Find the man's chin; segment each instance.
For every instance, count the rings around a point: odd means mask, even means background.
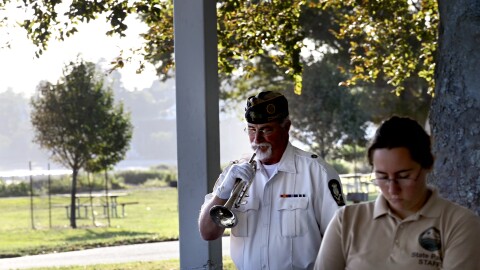
[[[267,149],[264,151],[259,150],[255,153],[257,153],[257,156],[258,160],[263,161],[268,160],[271,156],[271,151],[267,151],[269,150]]]

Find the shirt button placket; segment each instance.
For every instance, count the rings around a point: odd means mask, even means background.
[[[269,237],[271,208],[272,207],[271,198],[271,185],[268,183],[266,183],[262,200],[262,204],[264,208],[263,215],[260,218],[263,225],[262,228],[263,233],[262,250],[265,250],[265,256],[262,256],[262,269],[268,269],[268,265],[269,241]]]

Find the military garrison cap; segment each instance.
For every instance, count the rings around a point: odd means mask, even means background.
[[[288,106],[288,102],[284,95],[278,92],[270,91],[263,91],[256,95],[257,96],[252,96],[247,99],[247,104],[245,110],[245,117],[248,123],[255,124],[262,124],[270,122],[276,120],[281,120],[289,115]]]

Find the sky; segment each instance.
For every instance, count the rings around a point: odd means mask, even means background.
[[[75,61],[79,53],[84,60],[96,63],[102,59],[106,59],[104,68],[108,70],[108,63],[118,55],[122,49],[127,52],[129,48],[141,47],[143,39],[137,35],[143,31],[145,26],[133,19],[129,19],[127,36],[123,38],[106,36],[105,32],[109,30],[108,25],[104,20],[99,19],[88,24],[79,25],[79,32],[64,41],[50,40],[47,51],[39,58],[35,57],[35,46],[27,39],[25,30],[18,28],[0,29],[0,47],[8,40],[12,48],[0,48],[0,93],[10,88],[17,93],[22,93],[28,97],[35,93],[36,87],[40,81],[45,80],[55,83],[61,77],[63,69],[68,62]],[[159,79],[155,74],[154,67],[146,62],[146,69],[140,74],[135,74],[138,66],[136,61],[132,63],[126,63],[125,67],[119,70],[122,75],[123,86],[128,90],[142,89],[150,87],[153,81]]]

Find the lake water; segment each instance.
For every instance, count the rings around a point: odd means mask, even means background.
[[[65,169],[45,170],[39,169],[35,169],[33,170],[18,170],[0,171],[0,177],[4,178],[21,177],[35,176],[48,175],[68,175],[72,173],[72,171],[70,170]]]

